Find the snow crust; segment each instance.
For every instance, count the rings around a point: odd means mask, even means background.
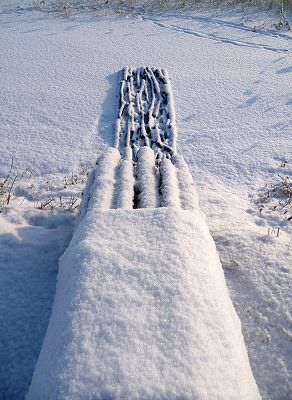
[[[52,399],[74,400],[81,399],[192,399],[256,399],[260,398],[250,367],[242,336],[240,322],[233,308],[225,285],[223,273],[215,247],[205,222],[201,217],[187,211],[162,208],[156,209],[97,211],[91,208],[80,223],[68,248],[61,258],[56,295],[48,330],[34,374],[27,400]]]

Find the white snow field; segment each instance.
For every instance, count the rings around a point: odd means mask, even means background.
[[[171,78],[176,110],[178,153],[183,155],[189,166],[199,193],[200,203],[218,251],[233,304],[240,318],[251,367],[263,399],[291,400],[292,362],[291,350],[292,324],[291,278],[292,274],[291,216],[265,206],[261,213],[256,202],[258,189],[281,178],[277,176],[291,176],[292,104],[291,32],[278,32],[264,27],[254,32],[252,23],[240,12],[207,11],[145,16],[78,14],[66,17],[52,13],[48,14],[7,1],[0,4],[0,175],[6,175],[14,156],[14,165],[21,174],[28,167],[40,176],[22,182],[10,204],[0,216],[0,399],[25,399],[47,327],[54,296],[59,257],[69,244],[73,228],[74,214],[36,209],[32,189],[39,199],[50,195],[51,185],[63,174],[67,175],[92,166],[104,149],[114,144],[119,90],[119,72],[124,65],[149,65],[167,69]],[[59,193],[77,194],[84,184],[79,183],[71,189],[59,187]],[[124,208],[127,203],[123,196],[117,204]]]
[[[46,337],[36,367],[27,399],[152,399],[259,399],[260,396],[251,371],[239,321],[231,302],[217,252],[205,221],[190,191],[185,187],[180,190],[176,172],[179,168],[168,159],[163,159],[175,169],[172,177],[168,172],[169,167],[161,166],[160,175],[164,186],[160,197],[156,191],[158,186],[153,182],[153,190],[149,192],[149,181],[140,191],[137,209],[112,209],[116,190],[124,186],[119,150],[110,148],[99,161],[94,182],[85,197],[87,208],[84,216],[79,223],[68,248],[61,259],[55,300]],[[177,204],[159,208],[144,208],[146,203],[153,203],[161,197],[161,203],[165,204],[169,198],[185,199],[187,195],[189,199],[185,210]],[[151,171],[155,164],[153,150],[143,146],[138,152],[138,165],[141,160],[145,168],[145,150],[150,161],[148,167]],[[134,189],[129,192],[133,203]],[[190,205],[193,212],[187,210]]]

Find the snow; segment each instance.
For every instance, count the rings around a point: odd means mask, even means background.
[[[131,154],[129,147],[125,149],[124,157],[117,166],[113,161],[120,160],[120,156],[116,149],[109,148],[97,163],[94,180],[90,175],[91,187],[87,186],[82,208],[84,216],[79,222],[69,246],[61,258],[54,304],[46,336],[34,372],[27,399],[82,399],[86,398],[169,399],[185,398],[210,399],[233,399],[237,396],[247,399],[259,399],[260,395],[253,377],[242,335],[240,322],[231,303],[217,252],[205,221],[198,212],[191,213],[180,208],[180,195],[175,165],[166,157],[162,160],[160,168],[154,166],[154,151],[149,147],[141,147],[135,167],[139,172],[137,178],[139,184],[142,164],[145,177],[155,169],[161,181],[161,191],[157,194],[158,208],[145,208],[146,201],[138,203],[139,209],[133,210],[134,176],[129,179],[119,172],[133,163],[128,159]],[[123,193],[129,207],[126,211],[115,207],[115,194]],[[155,188],[152,181],[146,183],[144,189]],[[144,163],[150,158],[151,163]]]
[[[0,374],[0,399],[20,399],[24,397],[30,383],[32,374],[40,351],[48,323],[55,292],[55,283],[58,270],[58,259],[64,251],[70,240],[72,231],[72,214],[54,214],[47,218],[43,217],[45,212],[28,208],[24,211],[25,205],[22,206],[22,216],[19,215],[19,205],[4,216],[0,213],[0,269],[1,279],[0,302],[0,357],[1,361]]]
[[[154,209],[97,211],[90,208],[80,224],[69,246],[61,260],[55,300],[47,335],[35,370],[27,399],[82,399],[86,398],[169,399],[185,398],[190,399],[232,399],[236,398],[251,399],[260,398],[251,372],[238,318],[234,310],[225,285],[223,273],[215,247],[205,222],[198,216],[187,211],[166,208]]]
[[[180,195],[177,177],[176,169],[172,162],[169,159],[165,158],[162,161],[160,170],[161,174],[161,180],[162,180],[160,188],[162,197],[162,206],[167,207],[181,208],[180,198]]]
[[[173,98],[169,79],[166,71],[158,68],[149,67],[133,68],[128,66],[124,68],[123,75],[120,86],[120,107],[116,124],[115,141],[115,147],[123,151],[125,146],[133,148],[133,159],[136,160],[138,151],[141,146],[148,146],[154,150],[156,161],[161,160],[164,154],[169,156],[176,150],[176,126],[173,108]]]
[[[88,209],[100,210],[119,209],[148,208],[166,207],[187,209],[193,211],[200,212],[194,183],[187,165],[182,156],[175,155],[170,159],[165,157],[156,166],[154,152],[149,146],[142,146],[138,152],[138,158],[136,162],[132,160],[133,155],[131,147],[125,147],[122,157],[116,148],[109,147],[96,163],[98,167],[92,171],[88,178],[87,184],[83,192],[83,200],[79,208],[76,225],[78,225],[86,213]]]
[[[192,211],[199,209],[199,203],[197,191],[195,189],[194,182],[188,167],[185,161],[182,156],[175,155],[171,158],[176,168],[176,175],[178,182],[179,190],[180,194],[181,208]]]
[[[119,163],[120,159],[120,154],[117,150],[113,148],[109,148],[100,158],[98,161],[99,168],[98,169],[98,173],[95,174],[95,184],[99,189],[96,194],[93,201],[90,202],[91,207],[94,208],[108,209],[112,207],[111,206],[113,199],[114,186],[115,178],[115,174],[116,168]]]
[[[132,147],[126,147],[124,157],[120,165],[118,173],[120,185],[118,185],[114,196],[117,200],[114,208],[129,209],[133,209],[134,193],[134,186],[135,182],[134,177],[134,170],[132,160]]]
[[[77,15],[67,18],[15,7],[10,4],[0,15],[0,56],[1,82],[0,117],[1,125],[0,174],[8,172],[12,155],[19,172],[29,167],[41,175],[67,173],[94,164],[106,147],[113,145],[118,103],[120,71],[124,65],[140,66],[145,65],[167,68],[171,79],[177,119],[177,148],[189,165],[200,197],[200,205],[204,212],[222,262],[226,281],[233,303],[240,318],[253,372],[264,399],[289,399],[291,395],[291,267],[292,263],[291,224],[276,213],[260,214],[253,201],[259,188],[273,181],[278,174],[291,174],[291,32],[270,30],[262,24],[254,33],[257,15],[252,15],[252,22],[243,13],[201,12],[131,17]],[[25,249],[12,245],[5,234],[0,236],[1,256],[0,288],[2,313],[8,326],[0,330],[1,348],[0,395],[3,399],[24,398],[45,330],[53,300],[58,258],[68,244],[70,236],[59,220],[59,242],[54,242],[55,229],[35,228],[40,218],[44,226],[51,220],[48,216],[27,219],[24,205],[30,205],[33,212],[44,213],[34,209],[25,191],[25,202],[20,206],[22,198],[16,199],[18,206],[1,215],[1,231],[35,232]],[[41,261],[45,279],[29,279],[29,271],[39,273]],[[32,300],[27,304],[20,295],[19,282]],[[186,210],[193,207],[185,188]],[[187,182],[176,170],[180,188]],[[44,242],[37,233],[41,231],[48,234]],[[42,290],[47,300],[42,301],[37,290]],[[288,161],[287,167],[281,167],[283,159]],[[32,317],[23,317],[26,309]],[[15,325],[15,315],[22,326]],[[21,268],[24,259],[27,269]],[[28,333],[24,339],[23,330]]]
[[[155,158],[154,151],[150,147],[141,147],[138,153],[138,160],[139,162],[137,168],[137,181],[136,185],[139,192],[138,196],[139,204],[139,208],[156,208],[159,204],[159,188],[158,177],[155,165]]]

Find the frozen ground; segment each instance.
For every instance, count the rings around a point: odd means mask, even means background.
[[[64,18],[28,10],[18,10],[11,6],[0,13],[1,133],[0,166],[1,174],[8,172],[12,154],[16,166],[21,171],[28,167],[41,176],[34,181],[39,197],[45,196],[44,179],[52,180],[63,174],[91,166],[106,146],[113,145],[116,113],[118,108],[118,72],[125,64],[167,67],[172,81],[177,118],[179,151],[188,160],[200,197],[201,207],[207,216],[208,224],[218,249],[233,302],[240,317],[253,371],[264,399],[291,399],[291,351],[291,287],[292,261],[291,228],[286,214],[264,211],[260,214],[255,201],[259,188],[276,179],[278,174],[291,176],[291,112],[292,100],[291,33],[264,29],[255,33],[251,27],[241,25],[242,19],[237,16],[207,14],[126,17],[82,15]],[[71,238],[73,216],[57,210],[52,214],[34,209],[28,182],[7,212],[1,215],[1,250],[0,397],[4,399],[24,398],[45,331],[53,299],[58,260]],[[80,182],[76,187],[81,191],[83,186]]]

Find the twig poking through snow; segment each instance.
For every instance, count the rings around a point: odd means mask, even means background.
[[[266,185],[260,192],[258,196],[255,200],[255,202],[259,210],[260,214],[264,215],[273,213],[281,216],[287,221],[292,221],[292,179],[290,175],[283,176],[278,174],[276,180],[271,183]],[[283,167],[285,167],[287,162],[284,163]]]

